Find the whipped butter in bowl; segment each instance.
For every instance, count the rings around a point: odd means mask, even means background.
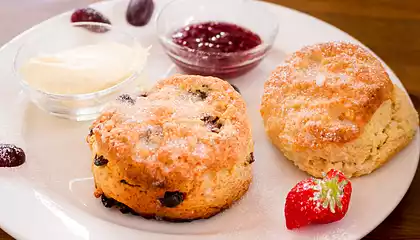
[[[147,80],[144,76],[144,70],[148,56],[148,48],[144,48],[134,37],[110,25],[99,23],[73,23],[65,26],[61,29],[55,30],[53,35],[47,30],[36,36],[21,47],[15,59],[15,69],[21,84],[31,100],[40,108],[53,115],[79,121],[94,119],[105,106],[109,102],[117,98],[120,94],[143,90],[143,88],[148,85]],[[92,25],[99,25],[103,28],[107,27],[107,31],[99,33],[87,31],[86,28]]]

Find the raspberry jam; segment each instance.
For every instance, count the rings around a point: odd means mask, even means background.
[[[249,50],[261,44],[262,42],[261,38],[254,33],[246,29],[236,25],[228,23],[216,22],[207,22],[193,25],[189,25],[174,33],[173,37],[173,41],[179,45],[193,49],[208,52],[214,52],[231,53]]]
[[[169,54],[176,64],[185,71],[192,74],[209,75],[220,77],[226,77],[230,78],[239,76],[247,72],[256,66],[261,60],[264,53],[248,51],[262,44],[262,39],[256,34],[249,30],[234,24],[223,22],[206,22],[196,24],[188,25],[176,31],[172,35],[172,41],[176,44],[183,47],[183,50]]]

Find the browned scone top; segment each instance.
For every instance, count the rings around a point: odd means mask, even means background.
[[[271,75],[269,79],[265,84],[260,113],[264,119],[267,131],[271,128],[277,129],[278,135],[276,141],[286,143],[291,143],[296,151],[307,148],[312,149],[320,149],[329,144],[344,144],[357,138],[362,132],[364,127],[369,121],[375,112],[383,103],[391,98],[393,91],[393,84],[380,62],[366,50],[357,45],[344,42],[328,42],[305,47],[291,55],[284,64],[278,67]]]
[[[392,83],[382,64],[371,53],[360,46],[343,42],[328,42],[305,47],[291,55],[284,64],[278,67],[271,75],[264,88],[264,93],[260,109],[264,122],[265,129],[272,143],[290,160],[299,168],[313,176],[320,177],[331,169],[342,171],[347,177],[354,177],[368,174],[377,169],[385,163],[394,155],[410,143],[415,134],[418,127],[418,115],[405,92],[400,88]]]
[[[115,105],[103,113],[91,126],[93,135],[88,138],[94,153],[103,155],[109,161],[107,165],[109,169],[113,169],[113,176],[124,180],[132,185],[149,186],[154,186],[167,191],[178,191],[187,192],[195,188],[193,179],[199,179],[207,170],[216,172],[223,169],[230,169],[240,161],[244,161],[253,149],[250,125],[247,118],[245,103],[238,93],[226,82],[217,78],[186,75],[176,75],[159,82],[145,95]],[[196,183],[201,184],[201,180]]]

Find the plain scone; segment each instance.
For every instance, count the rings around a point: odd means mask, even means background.
[[[186,221],[210,217],[229,207],[246,193],[252,180],[253,144],[250,124],[247,116],[245,103],[240,94],[233,89],[229,83],[217,78],[186,75],[177,75],[160,81],[146,94],[136,97],[124,95],[120,98],[121,102],[105,111],[91,126],[91,132],[87,138],[92,154],[92,169],[96,190],[95,197],[105,196],[127,206],[136,213],[144,217],[176,221]]]
[[[340,42],[329,42],[305,47],[288,58],[285,63],[276,69],[265,84],[260,112],[264,121],[266,131],[273,144],[281,150],[287,158],[302,170],[316,177],[320,177],[330,169],[336,169],[342,171],[347,177],[354,177],[368,174],[382,165],[411,141],[418,128],[418,115],[406,93],[397,86],[392,83],[380,61],[362,47],[350,43]]]

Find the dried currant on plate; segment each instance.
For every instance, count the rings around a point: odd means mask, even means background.
[[[126,13],[126,19],[128,23],[134,26],[145,26],[150,20],[153,14],[154,8],[154,4],[153,0],[130,0]]]
[[[0,167],[16,167],[22,165],[26,160],[26,156],[23,150],[20,148],[12,144],[0,144]]]

